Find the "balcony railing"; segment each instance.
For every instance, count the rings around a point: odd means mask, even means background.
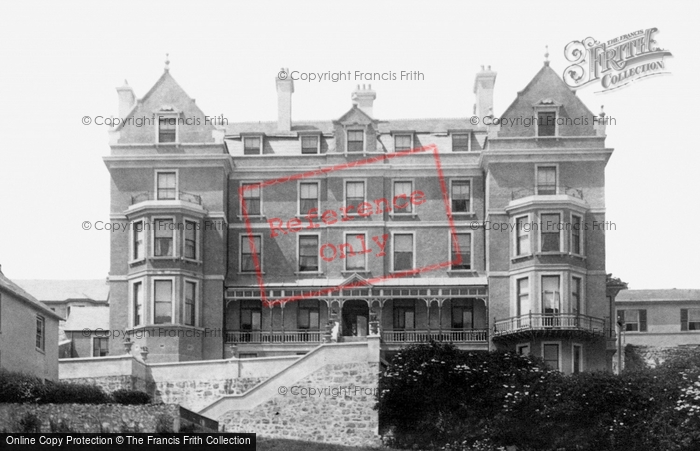
[[[234,330],[226,332],[226,344],[239,343],[260,343],[269,344],[292,343],[317,343],[321,342],[321,331],[317,330],[297,330],[275,331]]]
[[[536,331],[576,331],[588,333],[595,335],[606,336],[608,332],[605,326],[605,320],[585,315],[575,314],[553,314],[532,313],[524,315],[518,316],[496,321],[494,327],[494,337],[504,336],[521,332]]]
[[[556,192],[559,194],[563,194],[581,199],[583,199],[583,190],[566,186],[561,186],[556,190],[552,187],[546,187],[546,189]],[[513,190],[511,194],[511,199],[514,200],[525,197],[537,195],[537,188],[520,188],[522,189]]]
[[[131,205],[151,200],[178,200],[197,204],[202,206],[202,200],[200,195],[198,195],[182,191],[179,191],[178,194],[177,199],[158,199],[155,193],[151,192],[145,192],[141,193],[131,196]]]
[[[385,330],[381,332],[382,340],[386,343],[420,343],[432,341],[462,343],[486,343],[487,339],[487,331],[483,329],[458,329],[454,330]]]

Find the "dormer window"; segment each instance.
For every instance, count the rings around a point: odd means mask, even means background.
[[[463,133],[461,134],[452,134],[452,148],[453,152],[467,152],[469,149],[469,133]]]
[[[409,134],[398,134],[394,136],[395,142],[394,146],[395,152],[407,151],[412,148],[412,136]]]
[[[538,114],[538,122],[537,124],[538,136],[542,137],[545,136],[556,136],[556,112],[552,111],[539,111]]]
[[[158,143],[175,143],[177,139],[177,117],[173,116],[159,116],[158,125]]]
[[[302,136],[301,139],[302,154],[319,154],[319,144],[320,140],[318,136]]]
[[[260,155],[262,146],[261,147],[262,141],[260,137],[244,137],[244,155]]]
[[[348,130],[347,132],[348,152],[364,152],[364,130]]]

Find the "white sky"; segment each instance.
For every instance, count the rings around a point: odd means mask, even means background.
[[[607,145],[616,149],[606,169],[607,218],[618,228],[607,233],[607,270],[638,288],[700,288],[700,215],[697,176],[700,160],[694,137],[699,127],[695,111],[699,99],[700,39],[697,32],[698,2],[550,2],[384,2],[366,1],[340,2],[168,2],[1,2],[0,14],[0,265],[9,278],[103,278],[109,271],[109,231],[81,230],[82,221],[109,221],[109,175],[101,157],[109,153],[107,126],[81,125],[82,116],[117,115],[117,88],[126,78],[140,99],[162,74],[165,52],[170,53],[172,75],[209,116],[223,114],[229,121],[276,120],[275,76],[281,67],[308,72],[360,70],[366,72],[419,70],[426,80],[371,82],[377,93],[374,115],[380,119],[471,116],[473,77],[483,63],[498,71],[495,92],[495,114],[501,114],[541,67],[545,45],[549,45],[551,65],[559,75],[569,64],[562,53],[567,43],[590,36],[603,41],[640,29],[658,27],[657,44],[675,55],[665,61],[671,76],[653,77],[612,93],[594,94],[599,88],[586,86],[577,93],[594,113],[601,105],[618,123],[608,127]],[[349,108],[354,82],[295,83],[293,119],[336,119]]]

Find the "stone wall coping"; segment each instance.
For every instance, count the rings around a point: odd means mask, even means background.
[[[263,357],[239,359],[237,358],[192,361],[180,362],[171,362],[149,363],[148,366],[155,367],[180,366],[198,366],[216,364],[224,365],[242,362],[248,363],[258,361],[294,360],[298,359],[303,356],[293,355],[286,356],[277,356]]]

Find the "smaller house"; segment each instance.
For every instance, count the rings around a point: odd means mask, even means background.
[[[622,290],[615,299],[616,312],[622,335],[623,345],[630,344],[636,346],[642,346],[662,348],[689,345],[700,345],[700,289],[651,289],[647,290]]]
[[[105,355],[107,349],[102,347],[109,341],[106,336],[109,325],[109,286],[105,279],[54,280],[38,279],[16,280],[15,282],[65,319],[59,323],[58,337],[59,349],[59,358],[87,357]],[[72,328],[66,331],[66,326]]]
[[[105,306],[98,307],[86,307],[74,309],[64,324],[63,329],[66,342],[61,344],[61,358],[67,358],[102,357],[108,355],[109,345],[109,308]]]
[[[45,380],[58,380],[58,328],[61,317],[3,274],[0,269],[0,368],[30,374]]]

